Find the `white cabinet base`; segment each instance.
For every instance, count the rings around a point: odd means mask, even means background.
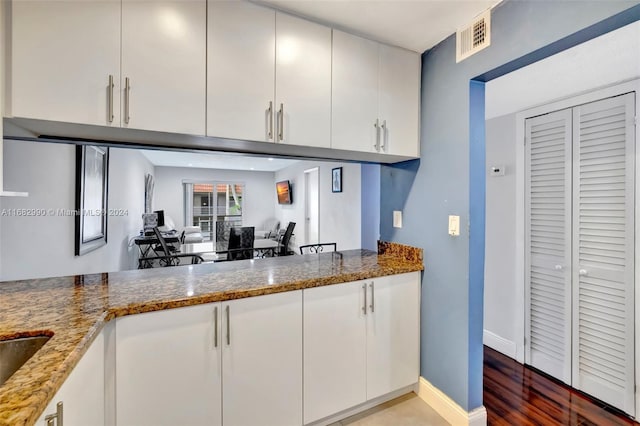
[[[314,422],[309,423],[305,423],[305,426],[326,426],[360,413],[384,403],[399,397],[413,392],[417,394],[418,382],[414,385],[408,386],[366,402]]]

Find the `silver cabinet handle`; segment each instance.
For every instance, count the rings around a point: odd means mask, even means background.
[[[580,269],[579,271],[579,275],[582,276],[586,276],[588,275],[588,271],[585,269]]]
[[[370,283],[371,293],[371,304],[369,305],[371,313],[374,313],[375,309],[375,297],[374,282],[372,282]]]
[[[130,84],[130,80],[127,76],[125,79],[125,123],[129,125],[130,117],[130,91],[131,87]]]
[[[283,103],[280,104],[279,115],[279,128],[278,137],[279,141],[283,141],[284,135],[284,110]]]
[[[381,126],[381,132],[382,134],[381,139],[380,150],[383,152],[385,152],[386,144],[387,140],[386,139],[386,133],[387,129],[386,124],[386,120],[384,120]]]
[[[379,119],[376,119],[374,126],[376,130],[376,135],[375,139],[376,143],[373,145],[375,149],[375,150],[379,152],[380,148],[380,136]]]
[[[268,122],[268,139],[273,139],[273,100],[269,102],[268,113],[268,117],[269,115]]]
[[[364,303],[362,309],[365,316],[367,313],[367,296],[366,283],[362,286],[364,293]]]
[[[113,75],[109,75],[108,80],[108,123],[112,123],[114,119],[114,107],[113,103],[114,87],[114,80]]]
[[[45,416],[45,418],[46,426],[63,426],[63,402],[58,402],[56,406],[56,413]]]
[[[226,336],[227,344],[229,347],[230,343],[230,309],[228,304],[225,309],[226,313]]]
[[[563,270],[563,266],[559,264],[558,264],[554,266],[554,269],[559,271]]]
[[[218,346],[218,309],[217,305],[214,309],[214,347],[217,348]]]

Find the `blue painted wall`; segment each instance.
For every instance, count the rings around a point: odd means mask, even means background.
[[[381,167],[380,239],[424,247],[426,270],[422,278],[421,375],[469,411],[482,404],[482,346],[484,234],[484,129],[469,124],[483,122],[483,83],[470,84],[471,79],[498,69],[503,65],[514,61],[640,3],[636,1],[528,1],[510,0],[492,10],[492,33],[491,46],[459,64],[455,64],[455,36],[450,37],[423,55],[421,138],[421,160]],[[448,236],[447,226],[449,214],[461,215],[461,236],[454,238]],[[392,228],[392,210],[403,210],[404,228]],[[538,59],[550,54],[549,50],[539,55]]]
[[[379,239],[380,223],[380,165],[376,164],[361,164],[361,248],[377,251],[377,240]]]

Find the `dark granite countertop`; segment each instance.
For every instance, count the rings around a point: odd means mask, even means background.
[[[173,267],[9,282],[0,282],[0,340],[45,334],[53,337],[0,388],[0,425],[31,425],[36,421],[106,322],[120,316],[206,303],[334,284],[422,270],[422,250],[395,244],[379,243],[379,253],[366,250],[354,250],[316,255],[293,256]]]

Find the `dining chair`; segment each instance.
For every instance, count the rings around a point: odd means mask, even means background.
[[[278,249],[277,249],[276,253],[278,256],[282,256],[291,255],[295,253],[289,249],[289,245],[296,223],[294,222],[289,222],[285,231],[279,243]]]
[[[316,254],[321,253],[327,251],[333,251],[333,252],[337,251],[337,243],[318,243],[316,244],[311,244],[303,245],[299,246],[300,253],[301,255],[306,254]]]
[[[252,259],[254,252],[255,227],[231,227],[229,237],[228,253],[227,260],[233,260]]]
[[[164,267],[171,266],[176,266],[180,264],[180,260],[184,258],[191,258],[191,264],[197,264],[203,262],[203,258],[197,254],[185,254],[176,252],[171,250],[169,245],[158,228],[157,226],[153,228],[159,247],[156,252],[156,247],[155,249],[157,256],[140,257],[138,260],[138,269],[146,267],[152,266],[157,259],[159,265]]]

